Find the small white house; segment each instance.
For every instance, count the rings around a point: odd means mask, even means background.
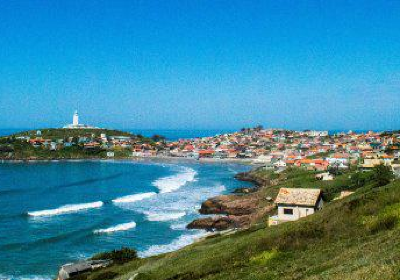
[[[270,155],[261,155],[259,156],[255,159],[253,161],[254,163],[258,163],[262,164],[267,163],[271,163],[272,159],[272,156]]]
[[[294,221],[312,214],[316,211],[321,209],[323,205],[322,193],[320,189],[291,188],[281,188],[275,202],[278,208],[278,215],[270,218],[269,225],[274,225],[283,222],[290,221]]]
[[[272,164],[274,165],[274,166],[279,168],[280,167],[286,167],[286,163],[285,161],[280,159],[281,160],[279,160]]]
[[[113,155],[115,155],[113,151],[108,151],[107,153],[107,157],[111,158],[115,156]]]
[[[334,176],[328,172],[324,172],[326,173],[321,173],[316,175],[315,178],[323,181],[329,181],[334,179]]]

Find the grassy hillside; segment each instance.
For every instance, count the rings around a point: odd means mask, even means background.
[[[250,229],[240,231],[233,235],[213,237],[174,252],[151,258],[135,260],[123,265],[118,265],[78,278],[83,279],[133,279],[137,280],[150,279],[186,280],[199,279],[338,279],[400,279],[400,181],[396,180],[383,187],[376,187],[376,183],[367,183],[354,194],[342,200],[331,201],[323,210],[301,220],[268,228],[264,223]],[[330,183],[332,188],[337,188],[352,181],[344,183],[346,176],[335,182]]]
[[[31,130],[18,133],[10,136],[0,137],[0,159],[72,159],[95,158],[106,158],[107,151],[99,148],[95,149],[84,149],[83,144],[75,145],[68,147],[58,147],[55,151],[48,148],[36,148],[24,140],[17,139],[18,136],[28,136],[33,139],[37,137],[37,130]],[[87,137],[93,139],[99,138],[101,134],[105,134],[108,136],[128,136],[132,138],[138,143],[144,143],[155,144],[152,139],[138,135],[134,135],[128,132],[116,130],[102,129],[41,129],[41,138],[51,140],[55,142],[59,140],[65,140],[71,137],[74,143],[77,143],[79,137]],[[115,149],[115,158],[128,158],[130,154],[130,149]],[[10,157],[9,153],[13,153]]]

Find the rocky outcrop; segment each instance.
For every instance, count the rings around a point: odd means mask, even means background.
[[[274,209],[272,204],[265,207],[259,208],[251,214],[247,215],[243,215],[237,216],[238,215],[216,216],[197,219],[187,225],[187,229],[204,229],[210,231],[218,230],[216,231],[238,228],[248,228],[253,223],[261,219],[268,213]]]
[[[247,194],[256,192],[259,189],[255,187],[243,187],[235,189],[233,193],[236,194]]]
[[[256,171],[251,171],[237,174],[235,178],[239,180],[253,182],[256,187],[244,187],[235,190],[234,194],[216,196],[203,202],[199,211],[202,214],[208,215],[212,214],[217,216],[208,217],[197,219],[190,223],[187,227],[189,229],[204,229],[209,231],[218,230],[218,231],[223,230],[237,228],[247,228],[252,224],[260,220],[273,210],[273,203],[265,198],[259,190],[270,185],[270,180],[267,178],[262,176]]]
[[[197,219],[187,225],[188,230],[189,229],[204,229],[209,231],[220,230],[224,230],[237,227],[238,226],[235,221],[227,216],[216,216],[214,217],[210,217]]]
[[[252,171],[248,171],[250,172],[244,172],[236,174],[235,177],[238,180],[243,181],[250,182],[254,183],[257,187],[260,187],[269,184],[269,180],[268,178],[264,178],[260,176],[258,176],[256,172]]]
[[[258,208],[259,198],[250,195],[246,196],[240,195],[222,195],[215,197],[211,198],[202,203],[201,208],[199,211],[202,214],[219,214],[234,215],[238,216],[243,215],[248,215],[254,212]]]

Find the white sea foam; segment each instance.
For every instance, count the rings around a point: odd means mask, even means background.
[[[109,228],[96,230],[94,232],[95,234],[106,233],[111,233],[119,231],[126,231],[136,227],[136,223],[134,222],[128,222],[130,223],[125,223],[114,226]]]
[[[142,257],[147,257],[156,255],[173,251],[177,250],[191,244],[200,238],[206,235],[206,233],[202,231],[194,234],[188,234],[182,235],[178,238],[174,240],[169,244],[159,245],[153,245],[151,246],[146,250],[142,252],[139,252],[139,256]]]
[[[0,273],[0,279],[3,280],[51,280],[55,278],[51,276],[41,276],[37,275],[19,276],[13,276],[1,275]]]
[[[38,211],[28,212],[28,215],[36,217],[39,216],[50,216],[66,214],[94,208],[99,208],[103,206],[103,202],[99,201],[96,202],[79,204],[75,204],[67,205],[54,209],[42,210]]]
[[[185,230],[187,225],[187,223],[183,223],[179,224],[174,224],[170,225],[170,228],[173,230]]]
[[[148,221],[155,221],[162,222],[167,221],[180,219],[186,215],[186,212],[164,212],[162,213],[158,212],[154,212],[144,211],[144,213],[146,216]]]
[[[154,192],[150,192],[148,193],[143,193],[131,195],[126,196],[122,197],[112,200],[112,202],[117,204],[122,203],[130,203],[142,200],[153,196],[157,194]]]
[[[153,182],[153,185],[157,187],[160,191],[162,193],[166,193],[174,191],[180,188],[186,184],[188,182],[194,181],[196,176],[197,172],[191,168],[187,167],[184,167],[182,171],[177,174],[161,178]]]

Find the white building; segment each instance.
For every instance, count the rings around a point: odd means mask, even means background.
[[[259,164],[267,163],[271,163],[272,159],[272,156],[270,155],[261,155],[259,156],[255,159],[252,161],[255,163],[261,163]]]
[[[65,125],[63,128],[66,129],[99,129],[99,128],[79,123],[79,115],[77,110],[76,109],[73,115],[73,120],[72,124]]]
[[[323,137],[328,136],[328,131],[317,131],[314,130],[310,131],[305,131],[305,134],[311,137]]]
[[[281,222],[294,221],[312,214],[316,211],[321,209],[323,205],[322,194],[321,189],[291,188],[281,188],[277,197],[275,201],[278,207],[278,215],[270,218],[269,223],[271,225],[275,225],[281,223]]]

